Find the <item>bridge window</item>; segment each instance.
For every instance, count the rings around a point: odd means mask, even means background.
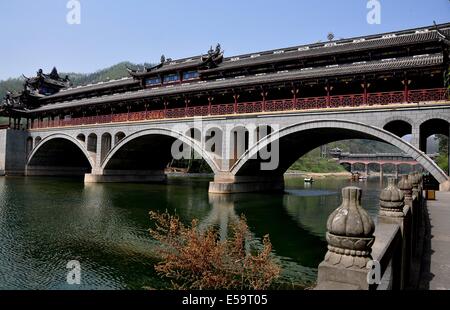
[[[164,83],[172,83],[178,81],[179,81],[179,75],[177,74],[171,74],[164,76]]]
[[[97,135],[95,134],[91,134],[88,136],[88,140],[87,147],[88,152],[91,152],[96,153],[97,151]]]
[[[102,135],[101,146],[101,161],[103,161],[104,160],[111,149],[112,147],[112,136],[108,133],[106,133]]]
[[[385,130],[390,132],[398,136],[399,137],[403,138],[408,135],[412,134],[412,125],[405,121],[401,120],[396,120],[386,124],[384,127]]]
[[[28,157],[31,153],[33,149],[33,139],[32,137],[29,137],[27,138],[26,151]]]
[[[258,127],[257,126],[256,133],[256,137],[257,141],[258,141],[265,137],[269,135],[274,131],[272,127],[267,125],[263,125]]]
[[[207,133],[205,139],[205,147],[206,151],[215,154],[218,159],[222,156],[222,147],[223,135],[222,131],[218,128],[212,128],[207,131]]]
[[[187,136],[195,140],[200,142],[202,139],[202,134],[200,130],[196,128],[190,128],[186,133]]]
[[[122,141],[125,137],[126,136],[123,132],[119,132],[115,135],[114,144],[116,145]]]
[[[38,136],[38,137],[35,138],[35,147],[37,147],[41,141],[42,139],[42,138]]]
[[[145,80],[146,87],[147,86],[151,86],[160,85],[161,83],[161,78],[159,77],[151,77],[153,78],[149,78]]]
[[[183,80],[188,80],[195,79],[199,77],[199,73],[196,71],[190,71],[188,72],[184,72],[183,75]]]
[[[81,142],[85,143],[86,139],[84,134],[80,134],[77,136],[77,140]]]
[[[231,157],[235,162],[244,155],[244,154],[249,148],[249,132],[245,127],[241,126],[236,128],[231,132],[232,146],[232,150]]]

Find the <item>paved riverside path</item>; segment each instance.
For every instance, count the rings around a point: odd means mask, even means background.
[[[450,290],[450,192],[436,192],[436,201],[427,201],[429,224],[427,228],[425,239],[420,286],[421,289],[440,290]]]

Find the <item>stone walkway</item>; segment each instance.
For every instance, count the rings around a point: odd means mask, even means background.
[[[450,192],[439,192],[436,196],[436,201],[427,201],[427,205],[429,220],[429,225],[426,232],[422,265],[420,287],[421,289],[440,290],[450,290]]]

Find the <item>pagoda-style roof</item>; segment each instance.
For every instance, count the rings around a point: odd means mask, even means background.
[[[225,89],[275,84],[290,82],[298,82],[310,80],[325,79],[335,77],[342,77],[360,75],[364,75],[373,73],[377,74],[399,72],[403,73],[409,70],[424,70],[427,68],[437,68],[443,65],[443,54],[434,54],[432,55],[422,55],[392,59],[387,59],[365,62],[358,62],[350,64],[328,66],[288,71],[283,71],[275,73],[260,74],[208,81],[201,81],[190,83],[145,89],[133,92],[122,93],[108,96],[95,97],[43,106],[30,112],[40,112],[84,106],[96,104],[110,104],[116,102],[121,102],[131,100],[139,100],[151,98],[158,98],[175,95],[209,91],[210,92]]]
[[[215,50],[210,49],[207,54],[178,60],[166,59],[163,55],[161,58],[161,62],[160,64],[150,68],[146,68],[142,71],[130,69],[130,67],[128,70],[131,76],[139,79],[151,76],[155,76],[166,73],[171,72],[205,69],[211,69],[217,67],[222,61],[224,55],[219,43]]]
[[[296,60],[300,61],[314,57],[321,57],[338,54],[347,53],[353,53],[367,51],[373,51],[379,49],[413,46],[417,44],[431,43],[436,42],[442,39],[438,32],[431,28],[425,28],[415,29],[407,31],[346,39],[335,41],[311,44],[282,49],[272,50],[263,52],[225,58],[223,62],[215,68],[202,71],[203,74],[235,69],[243,67],[248,67],[265,65],[279,62],[283,62]],[[439,25],[441,34],[450,36],[450,24]]]
[[[51,72],[52,73],[46,74],[44,74],[42,69],[39,69],[37,73],[36,77],[29,78],[25,76],[24,76],[26,85],[29,85],[35,89],[39,89],[40,85],[45,84],[55,88],[60,89],[68,87],[70,85],[70,81],[68,77],[62,78],[60,77],[56,68],[54,67]]]
[[[65,97],[75,96],[81,94],[92,92],[99,92],[110,89],[122,88],[126,88],[139,85],[139,82],[130,77],[129,78],[125,78],[117,80],[113,80],[105,82],[102,82],[69,88],[63,89],[59,92],[53,95],[43,97],[41,100],[43,101],[52,100],[56,100]]]

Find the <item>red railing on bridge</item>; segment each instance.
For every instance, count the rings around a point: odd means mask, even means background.
[[[32,129],[44,128],[87,125],[109,123],[180,118],[202,116],[212,116],[236,114],[242,114],[304,110],[332,108],[347,107],[354,107],[395,104],[409,102],[420,102],[448,100],[448,94],[446,89],[442,88],[433,89],[411,90],[406,93],[402,91],[392,92],[368,93],[365,99],[365,94],[354,94],[348,95],[315,97],[291,99],[262,101],[226,104],[157,110],[93,116],[59,120],[52,120],[34,121]]]

